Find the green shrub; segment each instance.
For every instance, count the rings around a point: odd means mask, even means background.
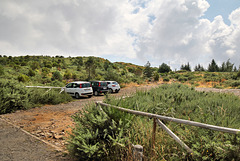
[[[24,88],[23,84],[13,80],[6,80],[0,79],[0,114],[9,113],[16,111],[16,110],[25,109],[29,108],[31,104],[29,101],[28,94],[28,92],[26,88]]]
[[[32,77],[33,76],[35,76],[35,72],[31,69],[29,69],[28,75]]]
[[[21,82],[26,82],[30,81],[30,79],[27,75],[21,74],[18,76],[18,81]]]
[[[240,80],[235,80],[237,81],[232,81],[231,85],[232,87],[236,87],[240,86]]]
[[[3,66],[0,65],[0,76],[3,75],[4,75],[4,70]]]
[[[72,97],[64,92],[60,94],[59,95],[59,90],[52,90],[46,93],[46,89],[30,89],[23,86],[25,85],[14,80],[6,80],[0,79],[0,114],[9,113],[13,112],[17,110],[23,110],[45,104],[57,104],[65,102],[68,102],[72,100]]]
[[[154,81],[159,81],[160,76],[159,75],[157,72],[154,72],[153,75]]]
[[[163,80],[165,82],[169,82],[170,81],[169,77],[164,77]]]
[[[126,136],[127,130],[130,126],[130,123],[124,113],[117,111],[113,109],[105,109],[103,110],[93,104],[87,106],[72,117],[74,120],[76,126],[72,129],[72,133],[69,138],[68,143],[69,143],[68,148],[69,152],[79,160],[121,160],[125,154],[124,148],[128,140]]]
[[[179,81],[183,83],[187,81],[189,79],[187,77],[181,76],[178,78],[178,82]]]
[[[63,78],[59,71],[57,71],[53,72],[53,74],[51,80],[55,81],[54,80],[62,81]]]

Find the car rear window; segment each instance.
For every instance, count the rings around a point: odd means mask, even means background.
[[[82,88],[86,88],[91,87],[91,84],[89,83],[81,83],[81,89]],[[78,88],[80,85],[80,84],[78,84]]]
[[[89,83],[85,83],[83,84],[82,85],[83,88],[91,87],[91,84]]]
[[[100,82],[101,84],[101,86],[107,86],[107,82]]]
[[[118,85],[118,83],[117,82],[113,82],[113,84]]]

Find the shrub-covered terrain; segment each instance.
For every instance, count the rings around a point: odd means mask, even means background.
[[[11,100],[16,102],[9,103],[5,98],[1,104],[6,109],[11,109],[1,111],[9,112],[14,111],[15,106],[20,107],[28,108],[32,106],[26,100],[30,99],[37,103],[31,103],[34,104],[54,104],[57,102],[63,102],[57,98],[51,99],[39,99],[40,96],[33,98],[34,93],[46,93],[44,92],[35,92],[39,89],[31,90],[31,98],[27,96],[28,95],[23,93],[30,90],[26,89],[21,89],[25,86],[52,86],[63,87],[69,82],[77,80],[87,81],[92,80],[109,80],[118,81],[122,87],[129,83],[135,83],[140,84],[153,81],[167,83],[178,82],[198,87],[204,86],[218,88],[240,88],[240,71],[237,70],[229,60],[220,67],[214,62],[210,63],[208,70],[203,69],[200,65],[196,66],[195,72],[191,72],[191,69],[189,63],[181,66],[181,70],[173,72],[169,66],[164,63],[157,68],[151,66],[150,62],[147,62],[145,66],[138,66],[130,63],[116,62],[112,63],[106,59],[95,57],[71,57],[65,58],[62,56],[49,57],[51,56],[21,56],[19,57],[5,56],[0,55],[0,82],[15,82],[16,86],[18,92],[13,96],[10,90],[0,89],[0,90],[4,91],[4,97],[2,99],[11,95],[12,96]],[[50,96],[54,91],[53,89],[49,94]],[[19,97],[21,101],[17,101]],[[46,96],[41,95],[46,98]]]
[[[141,144],[144,148],[144,160],[209,160],[240,160],[240,135],[229,134],[170,122],[163,122],[195,152],[193,154],[189,154],[179,145],[164,131],[159,127],[157,128],[156,139],[155,155],[151,156],[152,121],[145,117],[135,116],[107,107],[102,108],[92,105],[73,117],[76,125],[69,140],[69,151],[79,158],[86,156],[91,160],[109,160],[115,157],[128,160],[131,160],[131,144]],[[187,86],[179,84],[174,84],[170,85],[163,85],[158,88],[147,91],[139,91],[131,97],[123,99],[106,98],[105,102],[122,107],[168,116],[210,124],[215,125],[239,129],[240,127],[240,117],[239,113],[240,109],[240,99],[236,96],[228,94],[198,92]]]
[[[0,79],[0,114],[9,113],[13,112],[17,110],[22,110],[38,106],[42,104],[57,104],[71,101],[72,99],[69,95],[63,92],[59,95],[59,89],[58,91],[54,90],[47,92],[43,89],[30,89],[25,87],[24,84],[15,80],[10,80]]]

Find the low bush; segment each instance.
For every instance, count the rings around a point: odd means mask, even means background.
[[[27,75],[21,74],[18,76],[18,81],[20,82],[24,82],[22,83],[30,81],[30,79]]]
[[[113,109],[107,109],[103,110],[99,107],[94,107],[96,105],[92,104],[87,106],[72,117],[74,121],[76,126],[73,128],[68,141],[68,149],[71,154],[80,160],[123,160],[126,155],[126,151],[123,148],[128,144],[127,130],[130,126],[130,122],[129,119],[131,116],[120,112]]]
[[[169,82],[170,81],[169,77],[164,77],[163,80],[165,82]]]
[[[183,83],[187,81],[188,79],[188,77],[180,76],[179,78],[178,76],[178,81]]]
[[[24,84],[20,82],[13,80],[8,80],[0,79],[0,114],[9,113],[13,112],[17,110],[23,110],[45,104],[57,104],[65,102],[68,102],[72,100],[72,97],[67,94],[63,92],[63,93],[59,94],[59,89],[58,91],[52,90],[46,93],[46,89],[31,89],[24,87]]]
[[[11,80],[12,81],[0,79],[0,114],[9,113],[13,112],[17,110],[25,109],[29,108],[31,103],[29,102],[28,91],[26,88],[23,88],[23,84],[18,82],[19,81]]]

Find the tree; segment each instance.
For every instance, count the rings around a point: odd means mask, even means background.
[[[218,72],[219,70],[219,68],[214,59],[211,60],[213,61],[209,64],[208,69],[209,72]]]
[[[51,80],[54,81],[55,80],[62,81],[63,78],[59,71],[57,71],[53,72],[53,74]]]
[[[223,62],[221,67],[220,67],[219,71],[224,72],[232,72],[233,70],[234,63],[233,65],[230,61],[230,59],[228,59],[226,63],[224,62]]]
[[[88,73],[88,80],[91,80],[93,75],[95,75],[95,64],[94,59],[91,55],[91,58],[90,56],[86,62],[85,61],[85,66]]]
[[[144,65],[145,68],[143,72],[143,73],[145,77],[150,78],[152,75],[152,71],[153,73],[150,62],[148,60],[145,66]]]
[[[191,71],[191,68],[189,62],[187,64],[183,65],[182,64],[180,69],[182,70]]]
[[[171,66],[166,65],[168,64],[162,63],[159,67],[158,72],[161,73],[167,73],[171,71],[172,71],[170,67]]]
[[[202,67],[204,66],[201,66],[199,63],[196,67],[195,65],[194,71],[204,71],[206,70]]]

